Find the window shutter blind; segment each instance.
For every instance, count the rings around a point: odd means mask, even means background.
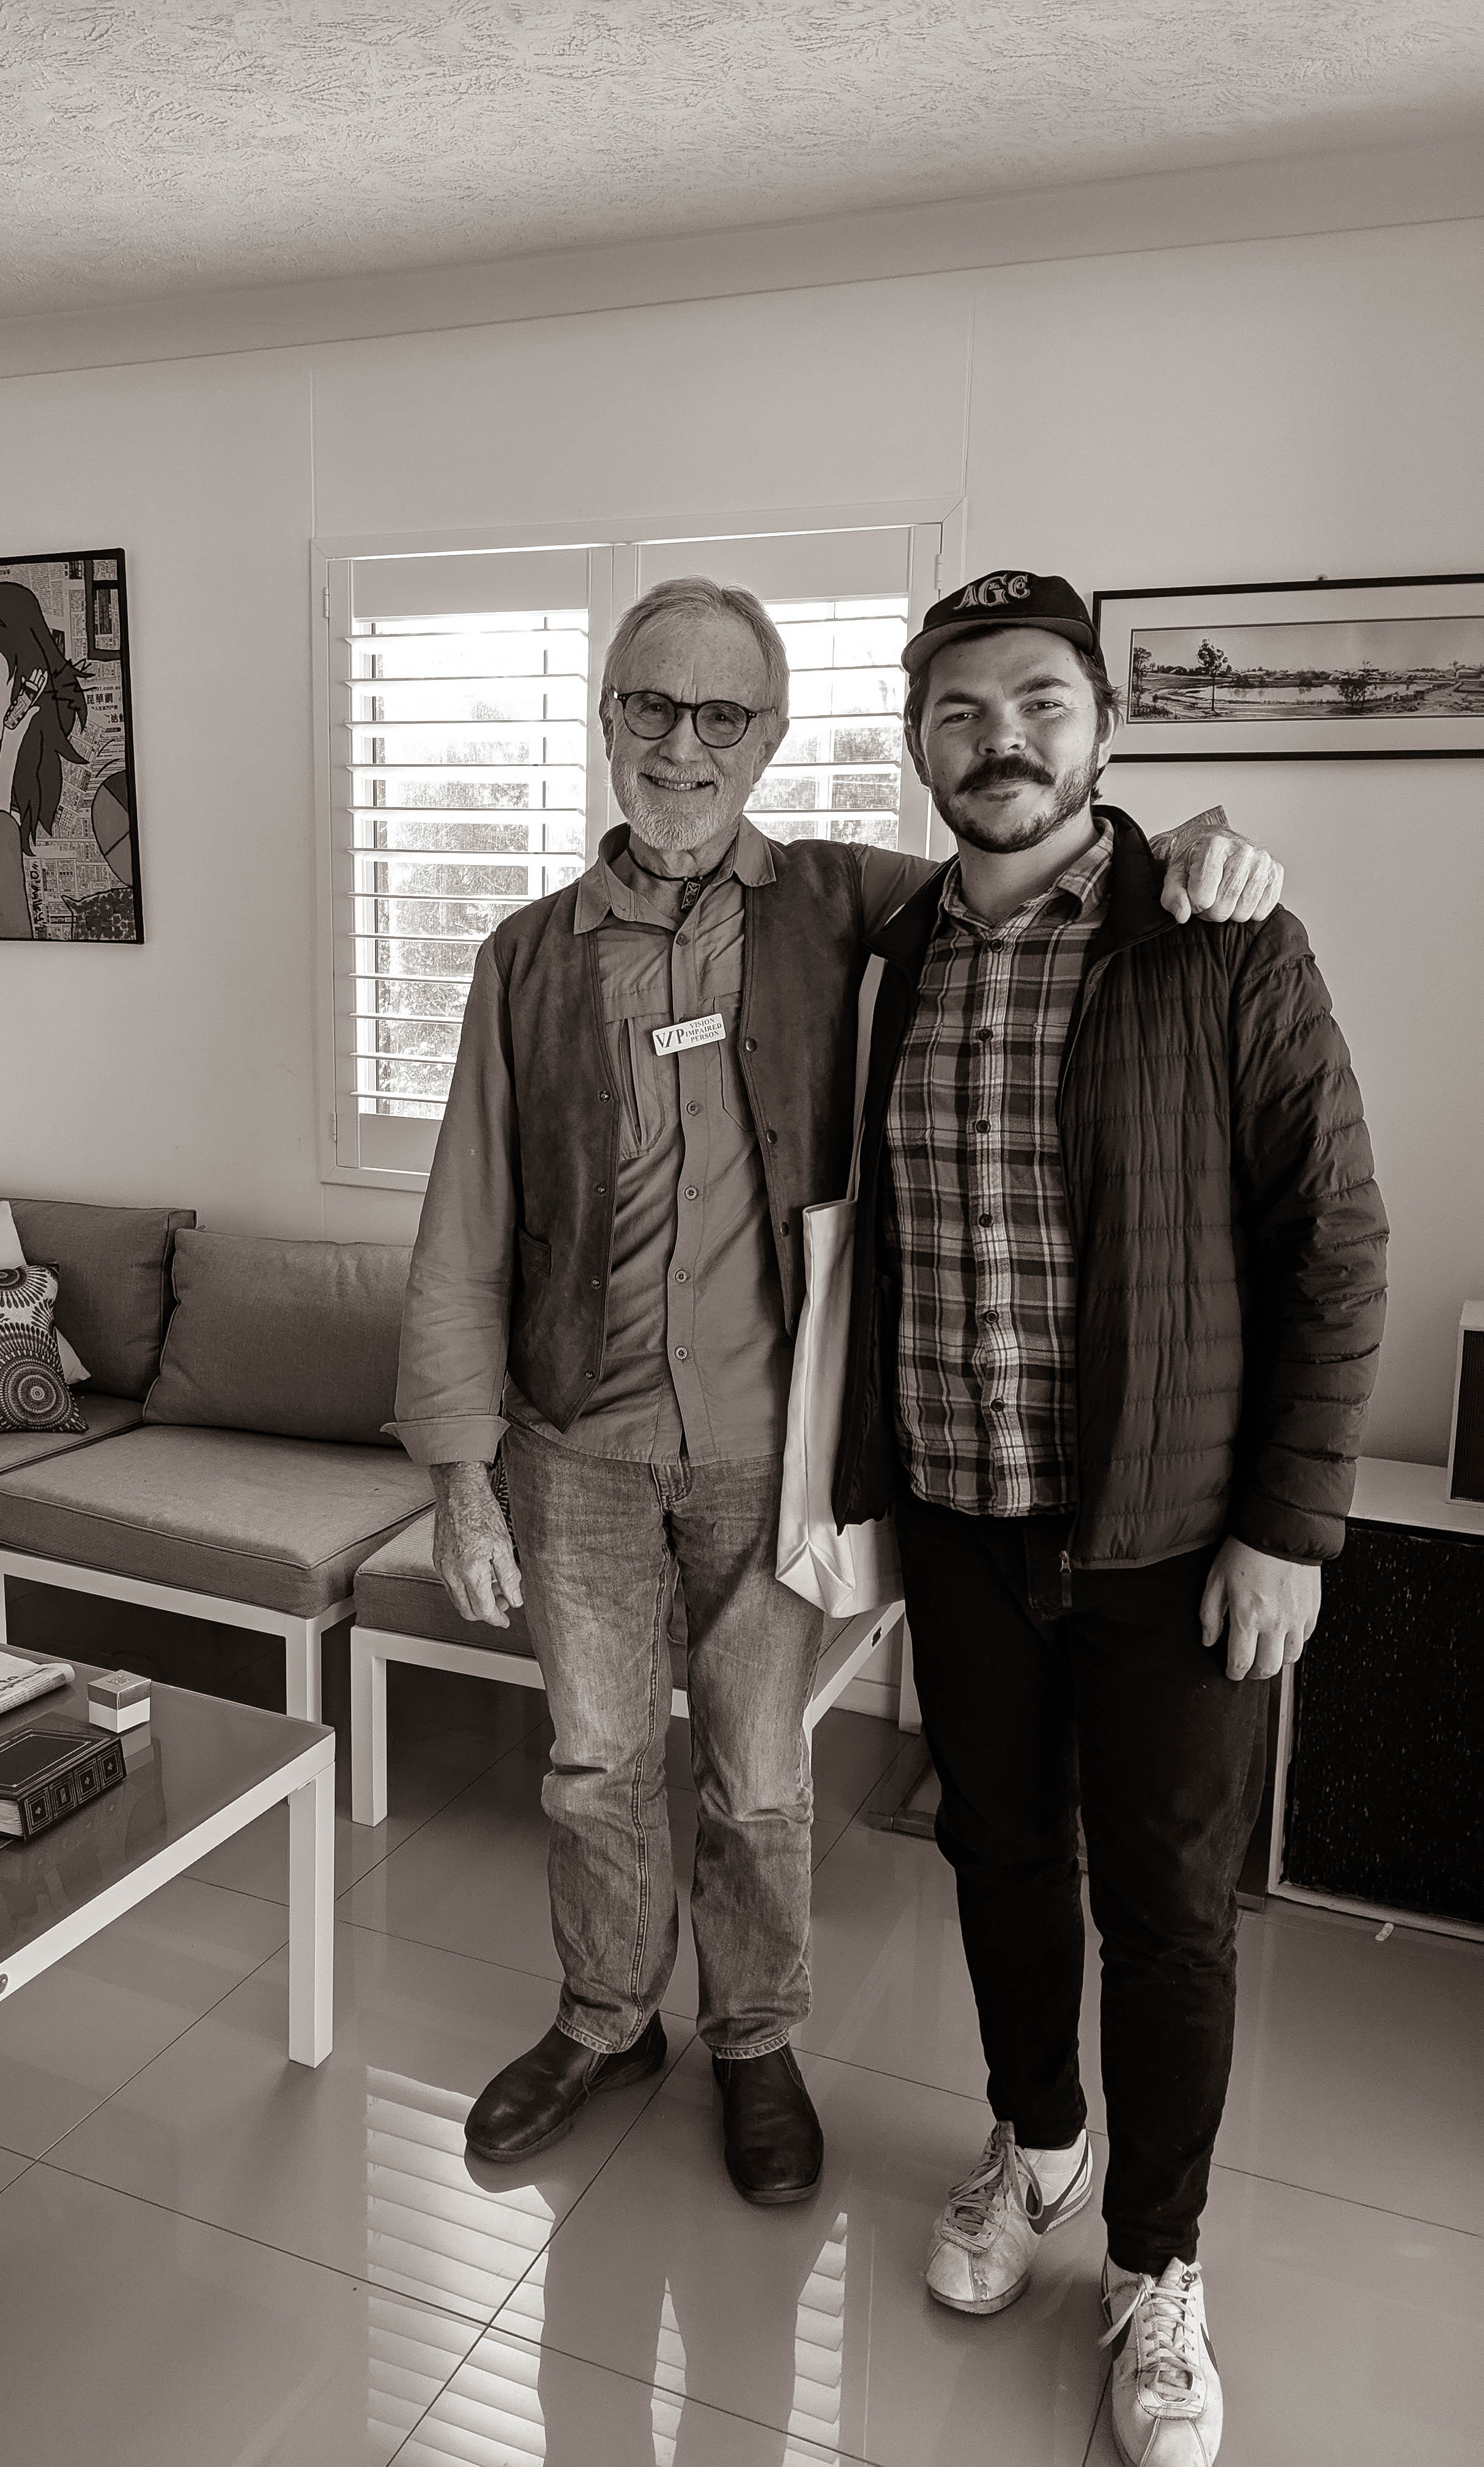
[[[580,874],[585,861],[588,723],[588,552],[573,551],[355,559],[350,566],[346,673],[350,917],[343,940],[349,1003],[341,1011],[350,1083],[337,1103],[336,1157],[371,1169],[426,1169],[443,1107],[478,947],[505,916]]]

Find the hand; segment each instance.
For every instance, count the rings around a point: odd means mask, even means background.
[[[1288,1663],[1296,1663],[1317,1619],[1321,1595],[1320,1568],[1271,1556],[1228,1535],[1210,1567],[1201,1604],[1203,1641],[1213,1648],[1226,1628],[1226,1677],[1239,1682],[1252,1670],[1260,1678],[1273,1677]]]
[[[1152,851],[1166,867],[1160,904],[1181,924],[1194,916],[1215,922],[1260,921],[1268,917],[1281,896],[1285,870],[1277,860],[1229,828],[1223,807],[1214,807],[1152,841]]]
[[[490,1483],[488,1467],[482,1463],[447,1463],[430,1467],[436,1500],[434,1556],[436,1570],[461,1618],[501,1627],[507,1626],[509,1610],[523,1601],[521,1579],[505,1519]]]

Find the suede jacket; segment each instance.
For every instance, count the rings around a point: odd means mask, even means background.
[[[1114,828],[1109,914],[1092,943],[1062,1062],[1056,1109],[1078,1272],[1076,1344],[1078,1501],[1068,1554],[1077,1567],[1141,1566],[1210,1544],[1228,1533],[1271,1555],[1316,1564],[1339,1551],[1383,1323],[1385,1224],[1357,1083],[1303,927],[1281,907],[1260,925],[1176,924],[1159,904],[1160,871],[1136,825],[1112,807],[1097,810]],[[847,1380],[832,1502],[841,1526],[884,1515],[901,1480],[894,1438],[895,1290],[877,1255],[888,1101],[939,906],[941,876],[934,876],[873,938],[885,966],[875,1009],[865,1107]]]

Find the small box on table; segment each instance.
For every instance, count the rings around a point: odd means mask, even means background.
[[[121,1670],[98,1675],[89,1681],[87,1691],[88,1724],[119,1734],[149,1721],[150,1712],[150,1684],[147,1679]]]

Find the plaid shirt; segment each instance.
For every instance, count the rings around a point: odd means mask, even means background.
[[[1076,1501],[1075,1373],[1076,1273],[1056,1114],[1060,1068],[1089,946],[1107,911],[1112,836],[1106,825],[1094,846],[1046,892],[996,925],[965,907],[957,862],[949,871],[888,1108],[883,1262],[901,1281],[896,1386],[896,1441],[914,1495],[959,1511],[1010,1517],[1069,1509]]]

